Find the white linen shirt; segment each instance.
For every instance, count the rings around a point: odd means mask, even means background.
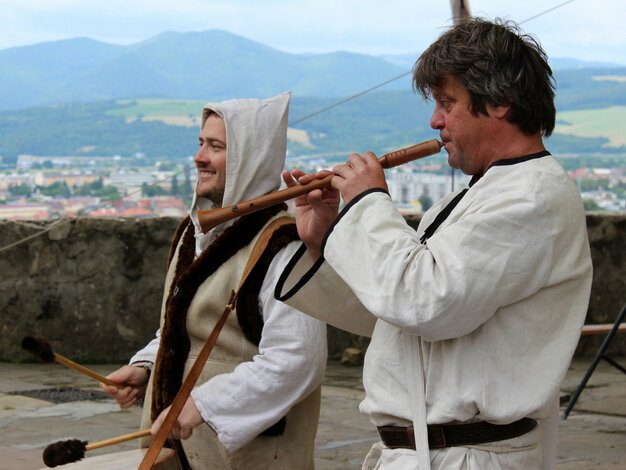
[[[365,360],[363,378],[366,397],[359,407],[376,426],[395,425],[406,426],[415,423],[411,403],[411,387],[402,335],[413,337],[422,359],[427,424],[482,421],[505,425],[527,416],[539,420],[539,428],[509,444],[514,447],[535,445],[534,458],[543,462],[533,468],[553,468],[555,453],[559,387],[575,349],[588,306],[592,269],[583,206],[575,185],[551,155],[517,163],[493,166],[475,183],[424,246],[419,238],[438,213],[456,194],[449,195],[425,214],[417,231],[411,229],[395,208],[387,192],[375,191],[363,195],[345,208],[329,233],[323,247],[325,262],[314,264],[301,253],[293,259],[277,285],[276,295],[292,305],[305,310],[307,298],[323,296],[320,286],[345,282],[348,288],[336,287],[337,292],[351,291],[364,308],[360,312],[352,311],[350,318],[377,319]],[[430,451],[434,466],[435,455],[461,455],[467,466],[443,466],[434,468],[493,468],[488,456],[466,460],[467,455],[478,452],[465,447]],[[345,325],[339,307],[332,315],[326,312],[323,320],[340,327]],[[523,464],[512,460],[502,468],[524,468]],[[304,311],[322,319],[315,309]]]

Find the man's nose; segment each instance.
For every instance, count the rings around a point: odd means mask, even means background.
[[[193,159],[195,163],[205,163],[207,162],[207,158],[204,151],[203,152],[203,147],[200,147],[196,153]]]
[[[432,129],[440,130],[444,128],[444,123],[443,114],[436,107],[431,117],[430,121],[430,125]]]

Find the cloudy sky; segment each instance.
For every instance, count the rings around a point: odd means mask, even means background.
[[[287,52],[325,52],[342,50],[377,55],[421,52],[450,22],[450,5],[446,0],[265,0],[3,0],[0,4],[0,49],[76,37],[88,37],[109,43],[130,44],[142,41],[165,31],[183,32],[222,29]],[[623,24],[626,13],[626,0],[468,0],[472,14],[490,18],[505,17],[523,23],[522,29],[538,37],[550,57],[570,57],[583,60],[610,62],[626,65],[626,37]],[[531,18],[554,7],[558,8],[535,19]]]

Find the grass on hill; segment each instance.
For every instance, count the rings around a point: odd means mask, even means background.
[[[611,146],[618,147],[626,144],[626,128],[624,124],[626,121],[626,106],[612,106],[608,108],[565,111],[557,113],[557,125],[554,132],[561,134],[569,134],[584,137],[604,137],[608,138]]]
[[[170,99],[139,99],[135,100],[119,100],[116,102],[123,107],[107,111],[107,114],[124,117],[128,123],[140,119],[144,121],[161,121],[169,125],[175,125],[191,127],[199,127],[201,115],[200,112],[206,103],[206,101],[180,99],[176,100]],[[308,135],[305,130],[288,128],[288,139],[296,142],[306,148],[313,148]]]
[[[207,102],[202,100],[172,99],[138,99],[136,100],[118,100],[117,102],[122,107],[108,111],[108,114],[119,116],[123,116],[127,122],[131,122],[141,117],[142,120],[151,121],[158,120],[170,125],[198,126],[201,115],[201,110]]]
[[[626,129],[623,124],[626,120],[626,106],[613,106],[605,108],[567,111],[557,112],[557,122],[556,133],[573,135],[581,137],[605,137],[609,139],[610,145],[618,147],[626,144]],[[148,121],[160,121],[172,125],[199,126],[200,111],[207,102],[200,100],[174,99],[138,99],[136,100],[117,100],[121,107],[107,112],[109,114],[122,116],[129,122],[139,118]],[[300,140],[305,146],[310,144],[306,135],[300,135],[295,140]],[[306,130],[300,132],[306,134]]]

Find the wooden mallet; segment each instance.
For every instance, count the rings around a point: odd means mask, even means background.
[[[72,439],[56,442],[46,447],[43,453],[43,460],[45,465],[49,467],[54,467],[65,464],[75,462],[84,458],[86,451],[92,450],[124,442],[130,440],[150,435],[150,428],[89,444],[85,441],[77,439]]]
[[[86,375],[98,381],[107,385],[114,386],[120,389],[126,387],[127,385],[114,382],[99,374],[72,361],[65,357],[53,352],[51,346],[45,339],[38,337],[27,336],[23,338],[21,345],[22,349],[30,352],[44,362],[50,363],[53,362],[58,362]]]

